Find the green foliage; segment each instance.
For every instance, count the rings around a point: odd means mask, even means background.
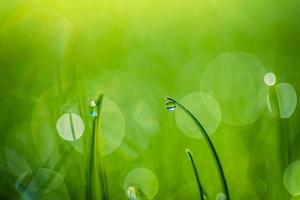
[[[222,164],[232,200],[254,199],[269,200],[298,199],[300,194],[299,179],[300,169],[297,164],[300,159],[299,142],[300,136],[299,120],[300,114],[296,95],[300,93],[299,66],[300,5],[298,1],[237,1],[233,0],[149,1],[131,0],[127,1],[65,0],[1,0],[0,12],[0,199],[83,199],[102,196],[101,170],[104,166],[108,195],[111,200],[128,199],[128,192],[142,199],[200,199],[196,179],[185,149],[191,149],[196,168],[208,199],[222,199],[222,187],[214,160],[203,137],[195,135],[195,127],[180,111],[168,112],[163,101],[166,96],[172,96],[195,114],[207,129]],[[97,131],[94,130],[91,103],[100,93],[104,94]],[[264,81],[264,74],[272,71],[276,76],[276,85],[268,86]],[[88,175],[91,152],[94,152],[94,180],[89,184]],[[65,114],[71,118],[60,121],[61,129],[57,129],[58,119]],[[91,148],[91,139],[94,132],[98,135],[95,139],[95,148]],[[67,135],[70,141],[60,136]]]

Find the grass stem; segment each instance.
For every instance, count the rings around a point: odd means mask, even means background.
[[[224,172],[222,167],[221,162],[219,158],[216,150],[206,131],[202,125],[192,113],[181,104],[175,100],[169,97],[167,97],[166,100],[174,103],[188,115],[193,121],[195,123],[202,134],[204,138],[207,143],[212,154],[216,163],[216,166],[218,170],[219,175],[223,190],[228,200],[230,200],[230,196],[228,188],[227,183]]]
[[[109,200],[108,189],[106,178],[106,174],[105,172],[104,165],[102,157],[102,143],[100,144],[100,148],[96,148],[96,140],[102,142],[102,140],[95,139],[101,136],[99,134],[100,122],[100,115],[103,97],[103,96],[104,95],[100,94],[95,101],[95,109],[96,115],[94,112],[93,117],[92,134],[90,146],[90,151],[89,178],[89,193],[88,197],[92,200],[93,198],[93,191],[94,181],[93,177],[97,176],[97,174],[94,168],[95,168],[95,153],[96,149],[100,151],[100,156],[99,154],[100,159],[99,168],[101,183],[100,182],[102,195],[102,200]]]
[[[192,166],[194,174],[196,179],[197,185],[199,192],[200,196],[200,200],[205,200],[205,195],[203,187],[200,181],[199,175],[197,169],[193,158],[192,153],[189,149],[186,149],[186,152],[188,156]]]

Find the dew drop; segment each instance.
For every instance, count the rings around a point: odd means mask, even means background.
[[[276,77],[274,73],[270,72],[266,74],[265,73],[264,80],[265,84],[269,86],[274,86],[276,83]]]
[[[220,193],[216,196],[216,200],[226,200],[227,198],[225,194],[221,193]]]
[[[90,114],[93,118],[97,117],[98,115],[99,114],[95,111],[91,111]]]
[[[172,111],[174,111],[176,108],[176,103],[172,101],[168,100],[167,100],[165,105],[166,105],[167,110]]]
[[[90,115],[94,118],[96,118],[98,115],[97,109],[97,105],[95,101],[96,100],[92,100],[90,103],[90,110],[91,108]]]
[[[141,199],[139,197],[139,193],[140,193],[138,188],[135,186],[129,186],[127,190],[127,195],[130,200],[137,200]]]
[[[90,107],[96,107],[97,104],[96,104],[95,100],[92,100],[90,103]]]

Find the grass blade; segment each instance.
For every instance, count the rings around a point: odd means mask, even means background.
[[[177,101],[169,97],[167,97],[166,100],[175,104],[187,114],[193,121],[197,126],[200,131],[203,135],[205,140],[206,141],[211,152],[213,156],[216,163],[216,166],[218,170],[219,175],[223,190],[228,200],[230,200],[230,196],[228,188],[227,183],[224,172],[222,167],[221,162],[219,158],[216,150],[206,131],[202,125],[192,113]]]
[[[105,170],[103,161],[102,156],[102,145],[100,142],[100,147],[97,147],[97,145],[96,141],[98,141],[102,142],[102,139],[97,138],[101,136],[99,132],[100,124],[100,115],[103,97],[103,95],[99,94],[96,100],[93,101],[91,107],[93,109],[92,114],[93,120],[92,131],[92,135],[90,145],[90,159],[88,177],[89,178],[88,185],[89,190],[88,193],[88,199],[93,199],[94,195],[94,190],[93,192],[94,184],[94,177],[98,178],[98,175],[96,170],[94,169],[98,169],[96,164],[97,164],[95,160],[95,151],[100,152],[99,154],[100,160],[99,164],[100,180],[100,185],[102,194],[101,197],[102,200],[109,200],[108,188]],[[97,179],[96,182],[98,181]]]
[[[199,192],[200,196],[200,200],[205,200],[205,194],[202,184],[201,184],[198,172],[193,158],[192,153],[189,149],[186,149],[186,152],[188,156],[192,166],[194,174],[196,179],[197,185]]]

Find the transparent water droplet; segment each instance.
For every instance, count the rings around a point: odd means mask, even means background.
[[[172,111],[174,111],[176,108],[176,103],[172,101],[168,100],[167,100],[165,105],[167,109],[167,110]]]
[[[90,114],[93,118],[97,117],[98,115],[99,114],[95,111],[91,111]]]
[[[264,80],[265,84],[269,86],[274,86],[276,83],[276,77],[274,73],[270,72],[266,74],[265,73]]]
[[[96,107],[97,104],[96,103],[93,99],[90,103],[90,107]]]
[[[139,196],[139,189],[135,186],[129,186],[127,190],[127,195],[130,200],[136,200],[140,199]]]
[[[90,115],[94,118],[98,116],[97,107],[97,102],[96,104],[95,100],[92,100],[90,103],[90,109],[91,107]]]
[[[225,194],[221,193],[220,193],[216,196],[216,200],[226,200],[227,198],[227,196]]]

